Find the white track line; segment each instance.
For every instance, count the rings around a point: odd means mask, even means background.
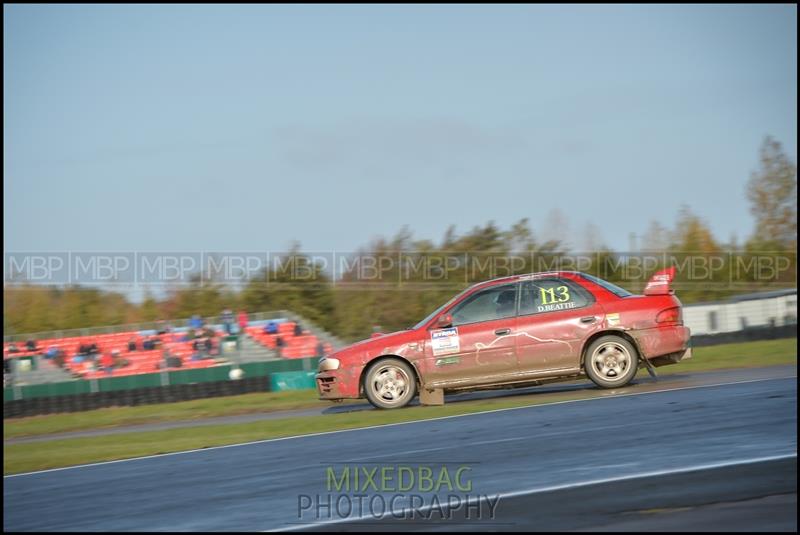
[[[416,424],[502,412],[527,409],[535,409],[565,404],[603,400],[697,389],[736,385],[779,380],[796,379],[797,375],[793,376],[758,379],[663,389],[643,392],[635,392],[619,394],[611,394],[604,396],[539,404],[505,408],[455,415],[402,422],[314,433],[254,441],[174,452],[85,464],[8,475],[4,475],[4,479],[32,475],[106,465],[126,462],[217,450],[221,449],[312,437],[406,425]]]
[[[494,495],[501,499],[505,499],[529,495],[584,487],[601,484],[653,477],[686,473],[734,466],[738,466],[785,459],[797,458],[797,452],[790,454],[778,455],[702,464],[681,468],[660,470],[577,482],[543,487],[536,487]],[[370,519],[381,520],[370,515],[364,515],[351,518],[340,518],[287,527],[264,530],[268,532],[281,531],[311,530],[320,527],[345,523],[355,523],[361,520]],[[392,513],[396,515],[405,515],[411,512],[423,513],[433,508],[433,503],[429,505],[392,511],[383,516],[390,518]],[[476,502],[485,501],[488,496],[478,496]]]

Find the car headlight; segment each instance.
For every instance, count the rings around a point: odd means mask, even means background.
[[[338,369],[340,365],[340,361],[338,359],[329,357],[324,357],[320,359],[318,366],[318,371],[322,372],[323,371],[327,371],[334,370]]]

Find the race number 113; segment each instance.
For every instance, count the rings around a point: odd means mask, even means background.
[[[540,288],[541,298],[541,304],[546,305],[561,302],[569,301],[570,297],[568,287],[562,285],[556,288],[552,288],[548,289]]]

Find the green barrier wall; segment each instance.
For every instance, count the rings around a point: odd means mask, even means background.
[[[22,398],[35,398],[82,394],[91,392],[91,386],[89,381],[72,381],[68,382],[54,383],[22,386],[19,389]],[[11,399],[13,399],[13,388],[3,389],[11,392]],[[4,400],[10,399],[4,395]]]
[[[102,378],[95,381],[85,380],[77,380],[65,382],[21,386],[17,388],[21,397],[15,398],[14,388],[4,388],[4,402],[20,399],[28,399],[89,393],[94,391],[103,392],[119,391],[143,388],[229,380],[230,365],[222,365],[208,368],[180,370],[136,375],[131,376]],[[274,374],[291,372],[314,373],[318,361],[316,357],[304,359],[289,359],[277,361],[244,363],[240,366],[246,377],[262,377]],[[96,383],[95,391],[91,383]]]
[[[169,372],[169,384],[187,384],[203,382],[220,381],[229,379],[229,373],[231,369],[230,365],[216,366],[212,368],[197,369],[180,371],[173,371]]]
[[[299,390],[310,389],[315,389],[315,372],[311,371],[298,371],[294,372],[279,372],[270,375],[271,391]]]
[[[138,388],[162,386],[161,373],[144,374],[131,376],[102,378],[97,380],[97,391],[104,392],[126,390]],[[78,381],[81,382],[90,382],[88,381]]]

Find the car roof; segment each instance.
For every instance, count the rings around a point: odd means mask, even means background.
[[[491,286],[504,283],[511,283],[523,280],[529,280],[548,277],[561,277],[574,278],[583,274],[581,272],[573,271],[548,271],[544,272],[539,272],[513,275],[509,276],[501,277],[480,282],[472,285],[472,287],[487,286]]]

